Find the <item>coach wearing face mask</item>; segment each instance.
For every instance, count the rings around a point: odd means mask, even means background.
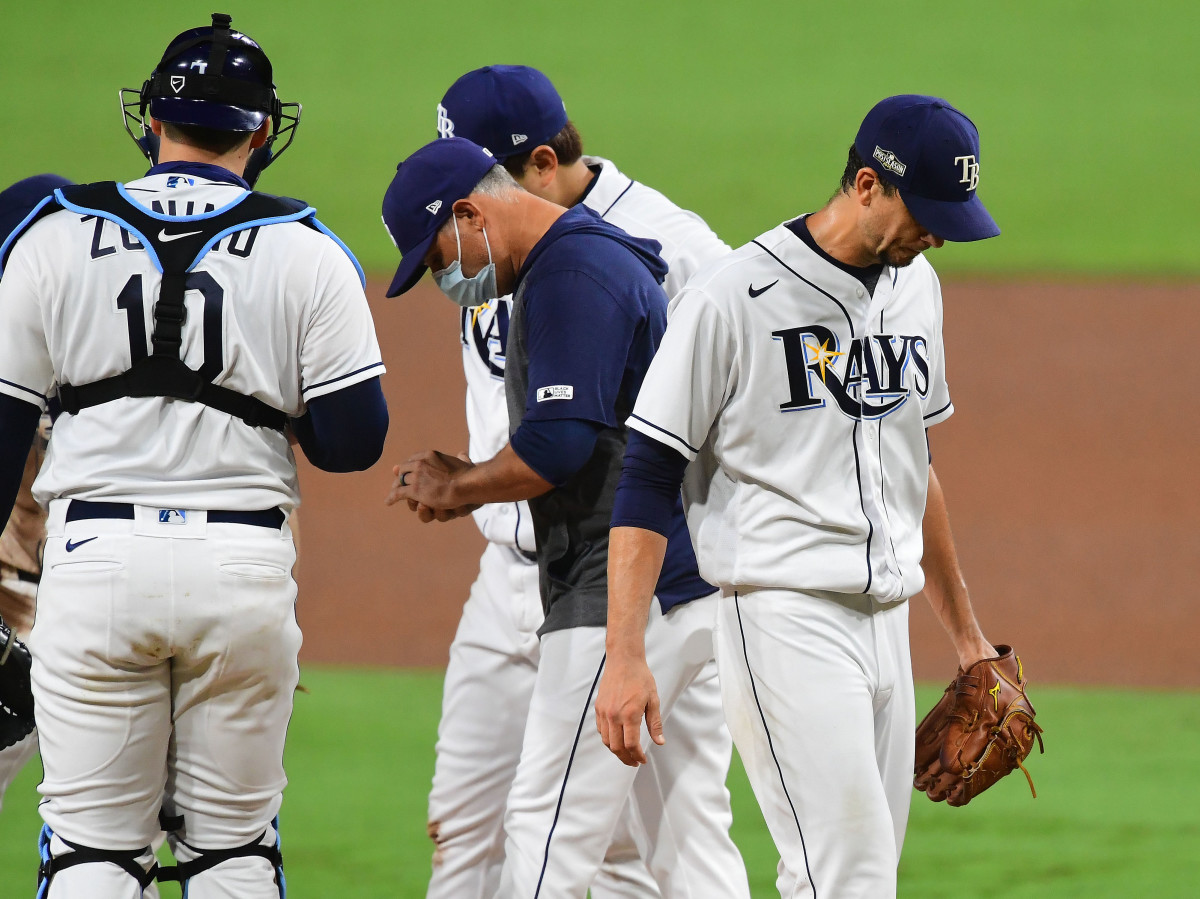
[[[408,291],[429,267],[437,284],[452,300],[467,308],[513,293],[505,372],[511,439],[493,458],[475,464],[440,452],[422,453],[397,466],[388,504],[404,501],[426,522],[464,516],[481,504],[528,499],[533,519],[545,622],[539,631],[541,652],[521,757],[508,801],[505,859],[498,895],[532,895],[540,882],[546,895],[583,898],[600,865],[627,798],[654,831],[688,836],[678,842],[677,870],[707,871],[717,862],[731,873],[712,879],[711,896],[746,895],[744,867],[728,835],[729,816],[696,815],[685,790],[663,790],[676,776],[668,753],[690,741],[654,734],[658,748],[642,759],[646,768],[626,767],[607,751],[594,729],[594,684],[603,661],[607,604],[608,531],[627,438],[626,419],[666,326],[667,298],[661,286],[667,270],[657,241],[634,238],[582,205],[569,210],[525,191],[487,151],[460,137],[428,143],[400,165],[383,201],[383,220],[403,257],[388,296]],[[700,578],[678,501],[646,635],[647,653],[659,683],[663,718],[694,686],[711,657],[713,588]]]

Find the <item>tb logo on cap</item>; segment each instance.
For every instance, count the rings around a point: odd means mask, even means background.
[[[974,155],[967,155],[955,157],[954,162],[962,165],[962,177],[958,183],[967,184],[967,191],[974,191],[977,187],[979,179],[979,165]]]
[[[454,137],[454,122],[449,118],[447,110],[439,103],[437,106],[437,130],[440,138],[450,138]]]

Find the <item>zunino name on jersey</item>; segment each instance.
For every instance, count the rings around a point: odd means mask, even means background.
[[[781,412],[805,411],[825,407],[827,398],[832,398],[840,411],[851,419],[879,419],[893,412],[905,403],[914,390],[921,398],[928,394],[930,383],[927,338],[919,335],[874,335],[852,339],[848,350],[841,350],[837,334],[822,325],[807,325],[772,332],[773,339],[781,343],[788,372],[790,398],[779,406]]]

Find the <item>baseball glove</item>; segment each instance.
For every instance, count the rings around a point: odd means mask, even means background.
[[[0,750],[19,742],[34,729],[34,703],[31,688],[31,657],[27,647],[15,637],[6,623],[0,617]]]
[[[1042,727],[1035,722],[1035,711],[1026,694],[1026,684],[1022,664],[1010,646],[997,645],[998,657],[981,660],[964,672],[961,668],[939,701],[917,728],[914,786],[935,801],[945,801],[952,806],[962,806],[1019,766],[1023,772],[1036,799],[1033,781],[1023,764],[1036,740],[1042,753]]]

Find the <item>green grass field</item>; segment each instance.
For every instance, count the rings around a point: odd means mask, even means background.
[[[585,6],[524,0],[499,6],[475,0],[438,4],[373,0],[333,5],[317,0],[86,4],[65,0],[7,5],[0,35],[0,80],[5,86],[0,144],[0,183],[52,169],[80,181],[140,175],[141,158],[118,124],[117,88],[141,85],[174,33],[207,22],[214,5],[228,11],[272,55],[281,96],[306,104],[297,144],[260,183],[264,190],[303,196],[349,242],[369,271],[386,272],[396,255],[379,222],[380,199],[398,161],[435,135],[435,105],[455,77],[482,64],[522,62],[539,66],[556,82],[591,151],[612,157],[624,170],[701,213],[730,243],[739,244],[794,214],[817,207],[833,190],[858,123],[872,103],[891,92],[942,94],[972,115],[983,134],[981,195],[1004,230],[1002,238],[937,253],[941,272],[1107,274],[1194,276],[1200,269],[1192,219],[1200,200],[1200,181],[1189,175],[1188,150],[1200,144],[1194,94],[1200,78],[1200,18],[1187,0],[1134,4],[1112,0],[967,4],[945,0],[913,0],[893,9],[866,9],[832,3],[710,0],[670,3],[612,0]]]
[[[1019,772],[960,810],[915,797],[900,876],[900,896],[912,899],[1013,895],[1045,899],[1200,896],[1200,875],[1195,848],[1200,834],[1200,788],[1194,775],[1200,732],[1200,695],[1035,687],[1033,695],[1046,731],[1047,755],[1033,757],[1029,765],[1040,795],[1033,801]],[[432,846],[425,835],[425,800],[432,769],[442,674],[426,672],[306,668],[301,679],[311,692],[298,695],[286,753],[290,780],[281,817],[288,880],[293,897],[423,897]],[[0,821],[0,896],[17,896],[33,885],[37,827],[35,786],[41,771],[34,763],[10,789]],[[773,897],[776,854],[739,765],[730,777],[735,816],[734,837],[746,858],[755,899]],[[919,694],[920,707],[933,704],[938,689],[925,687]]]

